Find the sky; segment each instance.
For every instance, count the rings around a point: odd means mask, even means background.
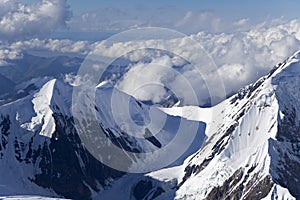
[[[267,0],[263,1],[259,0],[248,1],[234,0],[212,0],[208,1],[204,0],[188,0],[184,1],[176,0],[161,0],[143,1],[133,0],[121,1],[99,0],[87,0],[85,1],[77,1],[69,2],[72,6],[75,14],[78,13],[82,13],[101,8],[106,7],[133,8],[143,7],[151,9],[158,9],[162,7],[174,7],[178,8],[183,11],[194,11],[209,10],[214,11],[218,13],[223,17],[234,18],[242,18],[249,17],[254,19],[263,18],[269,15],[272,16],[281,16],[285,15],[288,17],[296,17],[298,12],[297,6],[300,4],[295,0]],[[137,10],[133,11],[137,15],[142,14]]]
[[[230,18],[249,17],[253,17],[253,19],[263,17],[263,18],[267,15],[273,16],[277,16],[286,15],[290,17],[296,17],[298,9],[297,10],[298,2],[295,0],[267,0],[263,1],[259,0],[248,1],[234,0],[212,0],[208,1],[204,0],[184,0],[186,1],[178,0],[154,0],[150,1],[130,0],[123,1],[121,0],[118,1],[114,0],[86,0],[84,1],[67,1],[71,6],[73,10],[75,15],[99,9],[106,7],[127,8],[127,9],[143,7],[151,9],[158,9],[162,7],[176,7],[186,11],[190,11],[209,10],[215,11],[219,13],[223,16],[227,16]],[[142,14],[138,10],[134,10],[136,15]],[[37,0],[29,0],[26,2],[37,2]]]
[[[72,37],[72,33],[76,32],[78,38],[87,39],[84,34],[78,34],[79,32],[84,33],[97,33],[103,37],[132,28],[150,26],[154,26],[170,28],[180,31],[186,34],[196,33],[201,31],[212,32],[226,32],[236,30],[231,24],[244,22],[245,27],[267,21],[278,19],[289,20],[299,18],[299,3],[295,0],[256,0],[252,1],[230,0],[212,0],[208,1],[204,0],[189,0],[183,1],[175,0],[154,0],[150,1],[130,0],[88,0],[82,1],[66,0],[72,11],[72,17],[68,24],[68,28],[63,30],[56,31],[52,36],[55,37]],[[40,2],[39,0],[22,0],[26,4],[30,4]],[[88,36],[93,37],[93,34]]]
[[[22,59],[23,53],[42,52],[48,55],[68,55],[84,57],[93,51],[98,50],[107,53],[106,57],[112,57],[114,52],[124,52],[127,46],[139,48],[141,44],[134,40],[109,46],[104,41],[114,34],[133,29],[144,27],[160,27],[178,31],[199,42],[214,61],[223,80],[228,95],[232,94],[242,87],[253,82],[266,73],[275,65],[292,55],[295,51],[300,50],[300,26],[299,3],[295,0],[255,0],[251,1],[233,0],[188,0],[184,1],[158,0],[147,1],[129,0],[125,1],[99,0],[0,0],[0,66],[9,64],[9,60]],[[194,47],[187,43],[185,38],[179,38],[176,42],[184,49],[191,49],[186,55],[191,56],[195,55]],[[132,74],[127,76],[127,80],[134,79],[136,72],[143,73],[145,65],[137,65]],[[202,84],[194,78],[194,72],[188,69],[182,73],[191,79],[196,86]],[[153,57],[153,62],[172,63],[172,58],[159,59],[156,61]],[[150,75],[157,78],[156,82],[161,82],[165,77],[155,76],[156,71],[149,71]],[[124,80],[122,88],[134,88],[129,81]],[[211,80],[215,78],[213,73]],[[171,79],[176,80],[176,76]]]

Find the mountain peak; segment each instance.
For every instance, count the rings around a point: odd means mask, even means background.
[[[300,198],[300,188],[297,182],[300,178],[298,173],[300,164],[300,141],[299,137],[300,117],[300,94],[296,91],[300,91],[300,50],[292,56],[275,66],[267,75],[262,77],[256,82],[243,88],[235,95],[209,110],[213,120],[207,125],[206,134],[208,137],[207,141],[201,149],[187,160],[184,169],[185,173],[183,177],[179,179],[179,188],[176,193],[179,197],[184,198],[186,193],[190,194],[191,198],[196,197],[203,199],[218,199],[228,197],[242,199],[251,199],[255,198],[260,199],[267,196],[277,195],[280,198]],[[283,193],[276,192],[277,189]],[[193,112],[198,112],[196,108]],[[201,185],[196,185],[196,183],[201,183]],[[222,194],[226,196],[217,196]]]

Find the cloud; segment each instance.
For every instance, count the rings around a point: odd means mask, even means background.
[[[189,36],[199,42],[212,58],[218,67],[218,71],[224,83],[227,95],[234,93],[240,88],[255,81],[260,77],[265,74],[275,65],[284,60],[296,51],[300,49],[300,20],[283,21],[280,19],[270,22],[266,22],[253,26],[249,31],[215,34],[202,32]],[[93,42],[64,40],[49,40],[33,39],[11,43],[9,46],[1,46],[0,59],[4,63],[6,58],[18,59],[23,51],[39,50],[43,50],[63,53],[74,53],[84,55],[91,51],[101,51],[106,57],[111,57],[117,53],[121,55],[126,54],[127,46],[137,50],[146,43],[149,44],[158,42],[154,40],[119,42],[112,45],[107,44],[106,41]],[[176,80],[179,76],[171,73],[159,73],[155,67],[153,71],[147,68],[147,63],[140,62],[144,56],[152,58],[151,62],[169,66],[168,62],[179,67],[187,64],[179,58],[150,53],[145,51],[136,51],[126,57],[134,62],[138,62],[138,64],[132,66],[132,71],[130,70],[118,87],[127,92],[136,90],[136,86],[142,82],[130,82],[134,74],[141,74],[146,76],[139,81],[154,79],[154,82],[162,84],[172,84],[180,89],[180,81]],[[197,79],[196,71],[188,67],[181,71],[182,75],[188,78],[192,85],[198,86],[197,93],[201,95],[201,103],[209,96],[202,79]],[[178,38],[171,41],[158,41],[162,50],[168,45],[173,45],[173,48],[182,49],[189,49],[189,51],[183,52],[181,56],[191,57],[197,55],[195,51],[195,47],[186,42],[186,38]],[[137,94],[139,98],[152,100],[156,102],[162,97],[165,91],[163,88],[147,87],[144,91]],[[214,83],[217,83],[215,73],[206,74]],[[183,96],[189,92],[183,86],[180,91]],[[186,98],[186,104],[192,103]],[[144,92],[148,89],[148,95]],[[165,66],[164,70],[169,70]],[[215,87],[220,87],[216,84]],[[143,72],[146,68],[148,70]]]
[[[224,24],[227,24],[218,15],[213,12],[204,10],[199,12],[191,11],[184,12],[175,7],[170,8],[168,7],[163,7],[158,9],[148,8],[142,8],[142,14],[140,10],[137,11],[112,7],[108,7],[97,11],[88,12],[73,18],[69,24],[72,31],[79,32],[104,32],[113,33],[135,28],[152,26],[153,27],[161,27],[173,29],[189,34],[196,33],[200,31],[219,32],[229,27]],[[139,15],[136,14],[138,11]]]
[[[242,19],[241,19],[233,23],[234,26],[242,26],[247,25],[250,20],[248,19],[250,18],[244,18]]]
[[[61,40],[57,39],[50,39],[44,40],[36,39],[32,39],[30,40],[20,41],[12,43],[9,46],[10,49],[22,51],[28,51],[35,50],[33,51],[40,50],[52,52],[57,52],[62,54],[67,53],[73,53],[81,55],[85,55],[89,52],[90,52],[93,47],[93,46],[90,42],[86,41],[74,41],[66,39]]]
[[[13,50],[5,48],[1,48],[3,49],[0,49],[0,66],[9,65],[9,64],[6,60],[6,59],[10,59],[13,60],[22,58],[21,53],[17,50]]]
[[[178,30],[183,31],[186,33],[195,33],[200,31],[217,32],[221,31],[223,29],[222,24],[222,20],[217,15],[212,12],[206,11],[198,12],[194,12],[190,11],[185,14],[183,18],[180,19],[174,23],[173,28],[177,29]]]
[[[197,71],[188,63],[183,61],[185,60],[175,55],[167,55],[165,54],[161,56],[155,55],[150,62],[139,62],[131,66],[129,71],[124,76],[117,84],[118,89],[140,100],[147,101],[151,101],[154,103],[160,103],[167,99],[171,94],[175,94],[180,99],[181,103],[186,105],[191,104],[207,104],[208,92],[203,80]],[[180,63],[184,65],[177,69],[173,67]]]
[[[157,59],[153,59],[152,63],[139,63],[131,67],[131,68],[125,75],[122,81],[118,83],[118,88],[123,91],[141,100],[150,100],[155,103],[157,103],[161,101],[166,93],[165,87],[161,87],[166,84],[164,84],[162,79],[166,76],[167,69],[172,67],[169,56],[164,56]]]
[[[62,40],[54,39],[46,39],[42,40],[38,39],[32,39],[30,40],[25,40],[14,42],[7,44],[0,44],[0,66],[9,65],[10,60],[22,59],[24,52],[29,53],[35,51],[39,51],[48,53],[49,55],[66,54],[72,54],[78,56],[83,56],[88,54],[93,49],[95,45],[90,42],[86,41],[74,41],[66,39]]]
[[[146,22],[139,18],[135,16],[131,13],[126,10],[119,8],[112,7],[108,7],[97,11],[93,11],[85,13],[79,16],[75,16],[69,23],[70,29],[76,32],[107,32],[109,33],[114,32],[118,32],[129,29],[138,27],[145,26]]]
[[[275,65],[280,62],[281,62],[296,51],[300,49],[300,23],[298,19],[274,26],[268,27],[263,27],[259,26],[246,32],[238,32],[230,34],[209,35],[200,33],[195,36],[214,59],[219,68],[220,74],[222,74],[223,79],[228,94],[235,92],[242,86],[253,82],[261,76],[265,74]]]
[[[210,34],[203,32],[189,36],[198,41],[212,58],[218,67],[218,71],[224,83],[227,95],[232,94],[245,85],[253,82],[266,73],[275,65],[284,60],[296,51],[300,49],[300,24],[299,20],[291,20],[291,21],[271,26],[270,23],[264,27],[260,26],[256,26],[248,31],[230,33],[214,34]],[[109,57],[117,53],[121,55],[125,53],[128,46],[137,49],[144,46],[145,41],[131,41],[123,43],[116,43],[112,46],[107,45],[104,41],[95,46],[97,50]],[[202,86],[197,93],[202,95],[200,101],[202,104],[205,99],[204,97],[208,98],[207,88],[203,87],[203,80],[192,76],[196,74],[193,70],[188,70],[181,71],[190,81],[194,85]],[[179,49],[190,44],[185,42],[185,38],[181,38],[174,42],[160,41],[161,48],[167,45],[173,45]],[[119,87],[128,93],[129,88],[134,88],[129,81],[135,78],[128,75],[127,81],[122,82],[123,86]],[[167,83],[158,80],[164,79],[160,75],[158,76],[156,71],[150,72],[148,68],[147,74],[155,77],[157,82],[165,84]],[[182,52],[187,57],[193,57],[196,53],[193,46],[189,46],[189,52]],[[207,74],[210,80],[214,81],[217,77],[215,73]],[[140,64],[136,70],[136,74],[144,73]],[[143,54],[136,54],[133,60],[136,61],[142,58]],[[160,90],[158,96],[162,96],[162,90]],[[181,92],[187,92],[184,87]],[[186,99],[186,104],[192,103]],[[176,78],[168,74],[172,79]],[[152,98],[158,98],[153,94]],[[157,42],[155,41],[146,41],[149,42]],[[151,94],[154,92],[151,89]],[[174,84],[177,82],[171,82]],[[217,84],[215,87],[219,87]]]
[[[42,0],[41,2],[29,5],[22,4],[16,0],[0,0],[0,39],[6,41],[14,41],[28,38],[46,36],[53,32],[53,31],[57,29],[66,27],[66,22],[71,18],[71,12],[66,0]]]

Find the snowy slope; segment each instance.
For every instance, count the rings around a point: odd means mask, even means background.
[[[93,157],[82,144],[75,128],[71,107],[72,103],[72,86],[58,79],[45,78],[33,80],[23,85],[19,85],[17,89],[21,92],[30,86],[33,90],[26,96],[6,104],[0,106],[0,172],[2,177],[0,181],[0,196],[17,195],[37,195],[55,197],[64,196],[68,198],[86,198],[94,195],[115,180],[121,177],[125,173],[107,167]],[[186,157],[195,152],[200,148],[206,137],[204,131],[205,125],[201,122],[190,122],[179,117],[170,116],[155,108],[142,104],[126,94],[117,91],[118,104],[112,110],[111,103],[112,87],[98,87],[95,108],[97,112],[98,122],[111,140],[121,144],[123,148],[138,152],[144,152],[158,150],[172,140],[178,128],[175,124],[181,123],[187,126],[194,124],[198,129],[196,142],[181,156],[174,160],[170,160],[170,165],[180,165]],[[114,113],[118,113],[121,118],[126,120],[126,116],[122,118],[128,99],[130,104],[129,113],[136,124],[135,129],[120,128],[120,124],[115,121],[117,118]],[[149,138],[140,138],[143,134],[136,138],[134,134],[144,131],[146,126],[155,134]],[[168,123],[161,128],[159,119],[165,119]]]
[[[135,175],[129,174],[121,178],[110,188],[101,192],[94,199],[106,198],[119,199],[228,199],[298,199],[300,190],[298,182],[299,176],[300,157],[299,153],[300,149],[298,132],[299,128],[299,99],[296,91],[300,91],[300,84],[299,80],[300,72],[299,51],[282,63],[277,65],[270,73],[253,84],[241,89],[239,93],[212,108],[187,107],[159,108],[170,115],[179,116],[192,121],[201,121],[207,124],[205,132],[207,138],[204,146],[185,160],[182,165],[170,167],[143,175]],[[122,197],[117,195],[122,192]]]
[[[24,91],[26,87],[35,88],[26,96],[1,106],[0,111],[0,172],[1,176],[0,183],[0,196],[27,195],[38,195],[52,197],[62,197],[62,195],[68,198],[87,198],[110,182],[104,180],[120,177],[123,173],[108,168],[91,156],[81,144],[75,129],[71,114],[72,88],[70,85],[59,80],[47,78],[33,80],[23,85],[18,86],[20,91]]]
[[[176,199],[221,199],[227,197],[233,198],[258,199],[265,197],[269,199],[291,199],[300,198],[299,177],[300,158],[299,149],[299,106],[300,74],[299,51],[283,63],[276,66],[272,72],[259,80],[255,84],[245,87],[237,94],[211,109],[206,110],[208,116],[214,116],[205,135],[209,137],[203,148],[186,160],[183,168],[186,175],[178,177],[174,174],[172,178],[177,178],[178,186],[176,193]],[[204,109],[187,107],[185,108],[174,108],[162,109],[167,113],[195,120],[206,120]],[[153,178],[159,179],[169,172],[156,172],[148,174]]]
[[[300,140],[299,136],[300,124],[300,51],[282,63],[277,65],[270,73],[253,84],[242,89],[235,95],[212,108],[187,107],[157,108],[142,103],[130,96],[117,90],[113,91],[109,84],[103,83],[96,89],[96,102],[82,101],[75,111],[84,113],[87,108],[93,108],[102,131],[116,144],[120,145],[124,150],[139,153],[158,151],[168,145],[178,133],[180,123],[186,138],[190,137],[188,127],[197,127],[196,140],[185,150],[185,140],[177,141],[175,149],[161,153],[157,163],[170,159],[170,163],[162,169],[148,173],[125,173],[108,167],[95,158],[89,151],[88,147],[81,142],[75,125],[76,120],[72,112],[72,91],[74,86],[57,79],[45,78],[33,80],[24,85],[17,86],[18,91],[25,91],[30,85],[31,91],[20,98],[0,106],[0,196],[17,196],[27,198],[23,195],[47,196],[57,198],[61,197],[83,199],[92,197],[96,199],[257,199],[299,199],[300,161]],[[151,131],[151,137],[145,137],[146,128]],[[141,154],[140,158],[146,160],[147,156]],[[133,167],[136,159],[130,160]],[[98,136],[92,137],[96,142]],[[172,161],[174,155],[178,160]],[[84,124],[89,121],[80,121]]]

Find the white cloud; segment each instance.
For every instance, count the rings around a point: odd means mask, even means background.
[[[250,18],[244,18],[242,19],[241,19],[233,23],[234,26],[242,26],[247,25],[250,20],[248,19]]]
[[[185,16],[174,23],[173,27],[169,27],[171,28],[175,28],[177,30],[182,31],[186,33],[195,33],[200,31],[217,32],[221,31],[224,28],[222,24],[222,20],[218,16],[211,12],[206,11],[198,12],[194,12],[190,11],[185,14]]]
[[[16,0],[0,0],[0,39],[6,41],[15,41],[21,39],[34,37],[41,36],[46,36],[51,33],[55,30],[66,26],[66,22],[70,19],[71,13],[70,9],[65,0],[42,0],[41,2],[30,5],[25,5]]]
[[[97,11],[93,11],[85,13],[80,16],[75,16],[69,23],[71,30],[77,32],[117,32],[134,28],[145,26],[146,22],[141,19],[137,16],[133,16],[132,14],[125,10],[120,8],[108,7]]]
[[[163,75],[161,74],[164,70],[161,66],[158,68],[151,64],[139,64],[135,66],[124,76],[124,80],[119,83],[118,88],[123,91],[141,100],[150,100],[154,102],[155,103],[160,102],[163,98],[166,92],[166,91],[162,85],[160,78],[161,79]]]
[[[169,90],[178,97],[182,101],[180,103],[189,104],[197,102],[194,97],[198,97],[199,101],[203,104],[207,102],[207,91],[205,95],[200,92],[203,92],[205,88],[201,88],[204,84],[203,80],[200,78],[198,73],[187,63],[183,71],[179,70],[173,68],[174,62],[179,63],[180,58],[173,55],[171,56],[165,55],[161,57],[152,58],[152,60],[150,63],[146,63],[140,62],[132,66],[129,70],[117,85],[117,88],[124,92],[144,101],[150,100],[154,103],[158,103],[167,98],[170,94]],[[201,90],[197,91],[198,87]],[[184,63],[181,60],[180,63]]]
[[[257,26],[249,31],[231,33],[213,34],[208,34],[203,32],[190,36],[199,42],[213,59],[218,67],[218,71],[224,82],[225,88],[228,95],[233,93],[243,86],[255,81],[260,77],[265,74],[275,65],[285,59],[296,51],[300,49],[300,22],[297,20],[293,20],[286,23],[278,24],[274,26],[266,27]],[[138,49],[148,42],[158,42],[156,41],[131,41],[124,43],[116,43],[112,46],[107,46],[105,42],[98,43],[97,50],[105,53],[108,57],[113,55],[117,52],[121,55],[125,53],[127,48]],[[194,85],[204,86],[202,80],[195,77],[195,73],[191,70],[187,70],[182,72],[190,81]],[[179,50],[181,46],[191,45],[185,43],[185,38],[172,42],[160,41],[161,47],[168,45],[175,45]],[[181,52],[187,57],[191,57],[198,53],[194,51],[194,46],[189,46],[189,52]],[[202,87],[198,92],[202,94],[202,102],[205,100],[204,96],[208,95],[206,87]],[[212,80],[216,78],[215,73],[206,75]],[[130,81],[124,81],[122,88],[126,88]],[[127,76],[127,80],[132,80],[134,77]],[[142,73],[141,67],[137,74]],[[184,87],[181,92],[187,92]],[[157,79],[162,79],[159,75]],[[131,84],[126,90],[131,87]],[[186,103],[189,103],[187,99]],[[162,84],[167,84],[162,82]]]
[[[157,10],[149,8],[143,10],[143,14],[138,15],[134,14],[136,11],[111,7],[101,9],[101,10],[89,12],[73,18],[69,24],[72,31],[85,32],[118,32],[134,28],[145,27],[163,27],[173,29],[189,34],[196,33],[200,31],[219,32],[229,27],[225,23],[216,13],[209,11],[198,11],[200,12],[190,11],[184,12],[174,8],[162,8]]]
[[[9,48],[23,51],[38,50],[45,50],[53,52],[66,53],[74,53],[78,54],[85,55],[90,51],[92,47],[90,42],[84,41],[75,41],[64,39],[65,40],[51,39],[44,40],[34,39],[30,39],[32,40],[20,41],[9,44]]]
[[[227,94],[231,94],[243,86],[255,81],[261,76],[265,74],[275,65],[285,59],[296,51],[300,49],[300,20],[283,21],[278,20],[270,23],[259,24],[248,31],[217,34],[210,34],[203,32],[190,36],[199,42],[213,59],[218,67],[221,76],[224,82]],[[152,40],[144,41],[132,41],[115,43],[110,45],[103,41],[93,43],[84,41],[58,40],[44,40],[34,39],[26,41],[15,42],[4,48],[0,52],[0,60],[5,61],[5,58],[19,58],[20,52],[34,50],[45,50],[66,53],[76,53],[84,55],[91,51],[100,51],[106,56],[110,57],[116,54],[122,55],[126,54],[127,48],[138,49],[145,44],[158,43],[162,50],[167,45],[173,45],[173,48],[182,49],[188,47],[189,51],[183,52],[180,56],[184,55],[190,57],[197,55],[196,48],[188,43],[186,38],[179,38],[172,41],[167,41],[163,40],[159,41]],[[172,84],[177,87],[181,87],[175,84],[180,81],[175,81],[178,76],[173,74],[168,74],[165,76],[157,71],[151,71],[149,67],[144,73],[143,69],[148,66],[141,63],[132,69],[125,77],[122,83],[119,87],[127,91],[136,89],[136,85],[141,84],[142,80],[138,80],[134,83],[130,82],[133,78],[132,74],[141,74],[144,76],[143,80],[149,81],[152,77],[155,82],[163,84]],[[197,93],[201,93],[203,102],[208,95],[202,80],[195,78],[196,74],[190,67],[180,72],[194,85],[199,85]],[[148,87],[149,92],[148,94],[140,92],[139,97],[143,99],[151,99],[157,101],[162,96],[165,91],[161,88]],[[147,54],[147,51],[136,51],[126,57],[135,62],[139,61],[144,56],[159,58],[159,54]],[[155,62],[161,62],[162,65],[181,65],[186,64],[183,60],[178,57],[168,58],[162,57],[165,59],[159,59]],[[214,73],[206,75],[213,81],[217,78]],[[182,87],[181,94],[188,93],[186,89]],[[215,87],[220,87],[216,84]]]
[[[270,27],[258,27],[246,32],[237,32],[233,34],[207,35],[200,32],[196,37],[204,46],[212,56],[219,67],[220,72],[223,76],[227,92],[230,93],[234,92],[242,86],[249,83],[253,82],[261,76],[269,71],[273,66],[282,61],[296,51],[300,49],[300,39],[299,35],[300,31],[300,23],[297,19],[290,22]]]

